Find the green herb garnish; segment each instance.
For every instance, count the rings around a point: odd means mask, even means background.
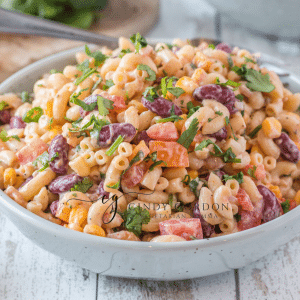
[[[110,147],[105,153],[107,156],[112,156],[115,152],[119,146],[124,140],[124,136],[123,138],[120,134],[118,137]]]
[[[133,43],[135,47],[136,53],[139,53],[140,49],[146,47],[148,45],[146,40],[142,35],[141,37],[140,33],[136,33],[138,34],[133,34],[130,38],[131,42]]]
[[[254,130],[250,133],[249,134],[248,136],[253,139],[262,128],[262,125],[258,125],[255,129],[252,129]]]
[[[105,55],[100,51],[99,50],[92,53],[87,45],[85,45],[85,53],[89,56],[94,58],[95,60],[95,66],[97,67],[104,63],[105,61],[105,60],[109,57]]]
[[[90,178],[86,177],[80,182],[79,182],[73,186],[70,190],[71,191],[78,191],[83,193],[87,193],[88,190],[92,187],[94,183],[93,182]]]
[[[112,79],[108,79],[110,80],[106,80],[106,81],[102,88],[104,91],[109,89],[111,87],[115,85]]]
[[[31,109],[23,116],[22,120],[27,123],[34,122],[38,122],[40,118],[43,114],[43,111],[41,107],[35,107]]]
[[[281,203],[282,210],[283,208],[283,213],[287,213],[290,209],[290,202],[291,201],[287,200]]]
[[[188,129],[183,132],[177,141],[177,143],[181,144],[183,146],[187,149],[188,149],[190,145],[193,141],[197,133],[199,123],[197,119],[195,119],[197,118],[193,119]]]
[[[230,176],[226,174],[224,176],[223,174],[223,179],[226,181],[233,179],[237,180],[239,184],[243,183],[243,176],[244,176],[242,172],[240,172],[235,175]]]
[[[109,110],[112,110],[114,108],[113,104],[114,102],[101,96],[97,96],[97,100],[98,110],[100,115],[105,116],[109,114]]]
[[[231,124],[229,119],[226,115],[225,120],[226,125],[229,125],[231,129],[233,137],[235,141],[238,141],[238,138],[236,137]]]
[[[20,141],[20,138],[16,135],[8,136],[8,134],[6,130],[5,129],[1,129],[3,130],[0,133],[0,138],[3,142],[7,142],[8,140],[12,138],[17,140]]]
[[[9,106],[8,103],[4,102],[6,101],[1,101],[0,104],[0,111],[2,111],[5,107]]]
[[[157,88],[153,87],[147,87],[144,92],[143,95],[148,101],[152,102],[156,101],[154,100],[159,97],[159,94],[157,92]]]
[[[156,73],[147,65],[143,64],[140,64],[137,66],[137,70],[143,70],[147,72],[149,76],[145,78],[148,81],[155,81],[156,79]]]

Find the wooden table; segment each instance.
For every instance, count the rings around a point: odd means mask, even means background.
[[[264,299],[300,299],[300,236],[257,262],[251,264],[244,268],[217,275],[197,279],[172,282],[122,279],[101,276],[83,269],[72,263],[61,259],[40,249],[20,234],[11,222],[7,221],[5,217],[0,212],[0,300],[75,300],[83,299],[92,300],[99,299],[108,300],[112,299],[133,300],[137,299],[148,300],[166,299],[191,300],[195,299],[214,300],[241,299],[245,300]],[[157,26],[148,36],[152,37],[201,36],[214,38],[219,37],[228,42],[271,54],[287,62],[286,68],[300,76],[300,61],[299,48],[295,45],[282,42],[268,41],[261,37],[257,36],[226,20],[220,20],[213,9],[203,1],[192,0],[184,1],[190,5],[176,7],[176,3],[180,6],[181,0],[172,0],[172,6],[169,1],[165,0],[161,2],[161,17]],[[186,25],[174,29],[174,25],[182,23]],[[38,55],[40,51],[35,51],[34,56]],[[3,41],[0,38],[0,48]],[[286,52],[280,54],[278,50]],[[15,38],[12,43],[17,43]]]

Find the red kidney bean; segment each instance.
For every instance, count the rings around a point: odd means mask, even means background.
[[[230,54],[232,51],[231,47],[229,46],[225,43],[221,43],[217,45],[216,48],[217,50],[221,50],[225,52]]]
[[[49,185],[49,191],[55,194],[58,194],[69,191],[73,186],[83,180],[84,179],[80,176],[76,174],[70,174],[68,175],[60,176],[53,180]]]
[[[153,102],[148,101],[146,98],[142,97],[142,103],[146,108],[155,113],[163,118],[169,117],[171,116],[171,112],[170,112],[173,106],[174,106],[174,111],[176,115],[181,115],[182,113],[182,111],[177,105],[170,101],[160,96],[161,97],[156,98]]]
[[[97,191],[96,190],[97,196],[98,196],[102,198],[103,197],[107,199],[109,198],[109,192],[105,191],[104,188],[104,180],[100,182],[98,186]]]
[[[154,140],[150,138],[147,133],[146,130],[145,130],[140,132],[136,135],[135,139],[135,143],[137,144],[142,140],[144,141],[147,146],[149,146],[149,142],[152,140]]]
[[[144,164],[143,162],[138,165],[131,166],[123,175],[122,178],[122,185],[124,185],[129,188],[131,188],[135,186],[142,181],[142,180],[148,169],[145,163]]]
[[[68,158],[69,144],[68,146],[67,141],[62,135],[58,135],[56,136],[55,136],[53,140],[52,140],[48,150],[49,154],[50,166],[51,170],[58,174],[63,175],[67,173],[68,167]],[[58,157],[54,156],[58,155]]]
[[[98,144],[100,148],[105,148],[111,145],[118,137],[120,135],[124,137],[124,142],[131,142],[135,136],[136,132],[135,128],[132,124],[128,123],[114,123],[112,124],[106,125],[102,127],[101,131],[99,133]]]
[[[17,116],[13,116],[10,120],[10,128],[12,129],[16,128],[17,129],[25,128],[26,127],[26,123],[22,120],[22,118]]]
[[[224,127],[222,128],[218,131],[212,134],[207,135],[214,138],[216,138],[217,141],[221,141],[227,138],[227,129]]]
[[[55,201],[51,203],[50,208],[50,210],[53,216],[55,216],[58,208],[59,200],[55,200]]]
[[[220,86],[220,85],[213,84],[209,84],[196,88],[193,94],[194,98],[198,101],[201,102],[205,99],[213,99],[219,102],[225,106],[226,106],[230,113],[231,114],[232,114],[238,111],[235,107],[235,104],[237,100],[233,91],[227,87]]]
[[[263,220],[264,222],[268,222],[280,216],[281,208],[281,206],[275,194],[266,187],[262,185],[258,185],[257,187],[259,192],[263,197],[264,205],[263,216]]]
[[[200,219],[202,229],[203,233],[203,237],[205,238],[209,238],[215,231],[215,226],[210,224],[209,223],[205,221],[200,212],[199,206],[198,202],[197,202],[194,207],[193,212],[193,218],[197,218]]]
[[[280,149],[281,153],[281,156],[285,159],[291,162],[296,163],[300,160],[300,152],[297,146],[296,145],[285,132],[282,132],[279,138],[274,139],[274,141]]]
[[[0,125],[9,124],[10,122],[10,117],[11,119],[10,112],[7,110],[3,110],[1,111],[0,112]]]

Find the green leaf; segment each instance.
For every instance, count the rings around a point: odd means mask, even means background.
[[[173,76],[168,78],[167,76],[161,79],[161,84],[160,84],[163,97],[166,98],[166,96],[168,91],[172,94],[177,98],[185,92],[182,88],[178,87],[173,87],[173,81],[177,79],[177,78]]]
[[[244,96],[240,94],[236,95],[235,98],[236,98],[240,101],[243,101],[244,100]]]
[[[118,137],[110,147],[105,153],[107,156],[112,156],[115,152],[119,146],[124,140],[124,136],[123,138],[120,134]]]
[[[84,70],[82,75],[75,80],[74,84],[77,86],[86,79],[94,73],[98,71],[95,69],[89,68]]]
[[[231,55],[230,57],[229,55],[228,60],[229,69],[232,69],[234,65]]]
[[[136,53],[139,53],[140,49],[145,47],[147,46],[147,42],[145,38],[144,37],[139,34],[141,33],[136,33],[138,34],[133,34],[130,38],[130,39],[134,45],[135,47]]]
[[[229,119],[226,115],[225,120],[226,125],[229,125],[231,129],[233,137],[235,141],[238,141],[238,138],[236,137],[231,124]]]
[[[187,114],[187,118],[188,118],[200,108],[202,106],[194,106],[192,102],[190,100],[187,104],[187,108],[189,111],[188,116]]]
[[[172,209],[174,195],[173,194],[169,194],[168,198],[168,202]]]
[[[124,220],[124,225],[127,230],[134,233],[135,235],[140,236],[142,232],[142,225],[144,224],[148,224],[150,221],[150,215],[148,210],[143,208],[139,206],[135,207],[131,207],[129,208],[123,213],[121,215]]]
[[[100,114],[100,115],[105,116],[109,114],[109,108],[110,110],[114,108],[113,104],[114,102],[108,99],[104,98],[101,96],[97,96],[97,100],[98,110]]]
[[[49,155],[47,151],[46,151],[44,152],[34,160],[32,164],[35,166],[37,166],[38,162],[41,163],[42,167],[42,168],[37,171],[40,172],[45,170],[45,169],[49,167],[49,163],[53,161],[55,161],[53,160],[59,156],[58,152],[57,151],[49,161]]]
[[[98,76],[98,79],[94,84],[91,91],[93,92],[94,91],[98,88],[99,85],[102,81],[103,80],[101,76],[100,75],[96,75],[97,78]]]
[[[97,102],[94,102],[90,104],[87,104],[83,101],[79,99],[78,98],[78,97],[81,93],[83,90],[80,91],[80,92],[76,94],[75,92],[71,95],[70,100],[70,102],[75,104],[81,107],[83,110],[88,111],[92,111],[96,108],[97,104]]]
[[[43,109],[40,107],[35,107],[31,109],[23,116],[22,120],[27,123],[34,122],[38,122],[40,118],[43,114]]]
[[[8,134],[6,130],[5,129],[1,129],[3,130],[0,133],[0,138],[3,142],[7,142],[8,140],[12,138],[17,140],[20,141],[20,138],[16,135],[8,136]]]
[[[193,150],[195,151],[202,150],[208,146],[212,144],[215,144],[209,139],[201,141],[201,143]]]
[[[220,82],[218,76],[216,79],[216,84],[224,87],[228,86],[233,87],[233,91],[237,90],[238,88],[241,84],[231,80],[228,80],[224,83],[222,83]]]
[[[188,129],[184,131],[177,141],[177,143],[181,144],[183,146],[187,149],[188,149],[193,140],[197,133],[199,123],[197,119],[193,119]]]
[[[90,178],[86,177],[82,180],[82,181],[74,185],[70,190],[71,191],[78,191],[84,193],[85,193],[92,187],[94,183],[93,182]]]
[[[51,74],[62,73],[62,72],[55,69],[51,69],[49,73]]]
[[[170,111],[171,116],[166,118],[161,119],[156,121],[156,123],[174,122],[181,120],[182,120],[184,119],[175,114],[175,107],[173,103],[171,110]]]
[[[179,87],[171,87],[166,89],[177,98],[184,93],[186,92],[181,88]]]
[[[269,74],[262,75],[261,71],[257,71],[253,69],[249,69],[245,66],[247,65],[242,65],[242,67],[234,67],[231,69],[244,79],[248,81],[246,85],[247,87],[253,91],[257,91],[269,93],[275,89],[275,86],[271,83],[270,79]]]
[[[283,213],[287,213],[290,209],[290,202],[291,201],[287,200],[281,203],[282,210],[283,208]]]
[[[245,58],[245,62],[249,63],[248,62],[255,64],[258,63],[253,60],[247,57],[243,57]]]
[[[257,168],[258,167],[254,165],[252,170],[252,168],[250,168],[247,170],[247,174],[251,177],[254,177],[252,178],[257,179],[255,175],[255,172]]]
[[[105,61],[108,57],[108,56],[103,54],[102,52],[98,50],[99,51],[91,52],[91,51],[87,45],[85,45],[85,53],[89,56],[94,58],[95,60],[95,66],[97,67],[104,63]]]
[[[106,80],[106,82],[103,86],[102,88],[104,91],[109,89],[111,87],[115,85],[112,79],[108,79],[110,80]]]
[[[187,174],[187,176],[186,174],[181,182],[185,184],[185,185],[189,185],[190,181],[191,183],[191,179],[190,175]]]
[[[113,189],[119,189],[120,185],[120,181],[117,182],[117,183],[111,186],[109,185],[106,186]]]
[[[242,172],[239,172],[238,174],[230,176],[226,174],[224,176],[223,174],[223,179],[226,181],[233,179],[237,180],[239,184],[243,183],[243,176],[244,176]]]
[[[148,101],[152,102],[156,101],[154,100],[159,97],[159,93],[158,95],[157,90],[155,87],[147,87],[144,92],[143,95]]]
[[[133,52],[128,48],[126,49],[122,49],[119,55],[119,58],[123,58],[125,54]]]
[[[155,81],[156,79],[156,75],[155,71],[154,71],[147,65],[143,64],[139,64],[137,67],[137,70],[145,70],[148,74],[149,76],[145,78],[146,80],[151,81]]]
[[[215,49],[215,45],[214,44],[210,44],[209,43],[208,48]]]
[[[236,220],[236,222],[239,222],[241,219],[241,215],[237,213],[237,214],[234,215],[234,216]]]
[[[253,130],[248,136],[252,139],[253,139],[262,128],[262,125],[261,124],[259,125],[254,129]]]
[[[241,161],[241,159],[237,159],[235,154],[232,152],[232,148],[230,147],[231,148],[227,149],[223,156],[223,159],[225,163],[240,163]]]
[[[29,103],[33,102],[30,100],[30,96],[28,92],[26,91],[24,91],[20,94],[22,102],[24,103],[28,102]]]
[[[188,185],[189,185],[190,190],[192,191],[197,198],[199,198],[200,192],[198,189],[199,181],[199,180],[200,179],[196,178],[192,180],[191,180]]]
[[[155,167],[163,163],[167,168],[167,163],[165,161],[161,160],[155,162],[149,167],[149,171],[153,171]]]
[[[0,104],[0,111],[2,111],[5,107],[9,106],[8,103],[4,102],[6,101],[1,101]]]

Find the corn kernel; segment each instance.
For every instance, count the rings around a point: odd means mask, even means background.
[[[293,112],[297,110],[300,104],[300,93],[295,93],[297,94],[292,94],[287,96],[287,100],[283,102],[283,109],[288,111]]]
[[[190,77],[184,76],[183,75],[176,83],[176,87],[179,87],[183,89],[186,93],[191,95],[198,86]]]
[[[89,234],[105,237],[105,232],[103,228],[97,225],[93,224],[89,224],[84,227],[84,232]]]
[[[300,205],[300,189],[296,194],[294,200],[295,200],[297,205]]]
[[[186,114],[183,114],[179,116],[184,120],[181,120],[174,122],[176,128],[180,133],[184,125],[186,120],[187,120],[187,116]]]
[[[62,206],[61,208],[59,207],[55,216],[65,222],[68,223],[70,215],[71,209],[70,207],[66,206]]]
[[[192,78],[192,79],[195,83],[199,85],[202,81],[206,78],[207,74],[203,69],[199,68],[197,68],[194,72],[191,78]]]
[[[54,137],[62,132],[62,126],[56,125],[51,127],[53,128],[50,130],[50,139],[53,139]]]
[[[80,227],[84,227],[86,225],[87,221],[87,217],[88,213],[87,209],[82,206],[76,206],[71,210],[69,218],[69,224],[75,224],[75,223],[79,225]]]
[[[270,190],[274,193],[277,198],[280,199],[282,198],[282,194],[280,190],[279,186],[270,185],[268,186],[269,190]]]
[[[276,119],[273,117],[267,117],[262,123],[262,128],[264,133],[266,137],[273,139],[274,138],[278,138],[281,134],[282,126],[280,122]]]
[[[258,153],[262,155],[264,158],[265,154],[264,153],[258,145],[253,145],[251,149],[251,154],[254,153]]]
[[[14,185],[15,188],[19,188],[24,181],[25,181],[23,177],[21,176],[17,176],[16,179],[16,181]]]
[[[188,174],[192,180],[193,179],[194,179],[198,177],[198,172],[195,170],[190,170],[189,172],[188,170]]]
[[[54,102],[53,100],[49,100],[46,105],[45,114],[46,115],[51,118],[52,116],[53,118],[53,102]]]
[[[9,186],[13,186],[16,182],[16,171],[12,168],[8,168],[6,169],[5,170],[3,175],[4,181],[4,188],[7,188]]]
[[[202,68],[204,71],[208,72],[210,67],[211,67],[212,63],[208,58],[207,56],[200,52],[197,52],[194,59],[194,62],[198,68]]]

